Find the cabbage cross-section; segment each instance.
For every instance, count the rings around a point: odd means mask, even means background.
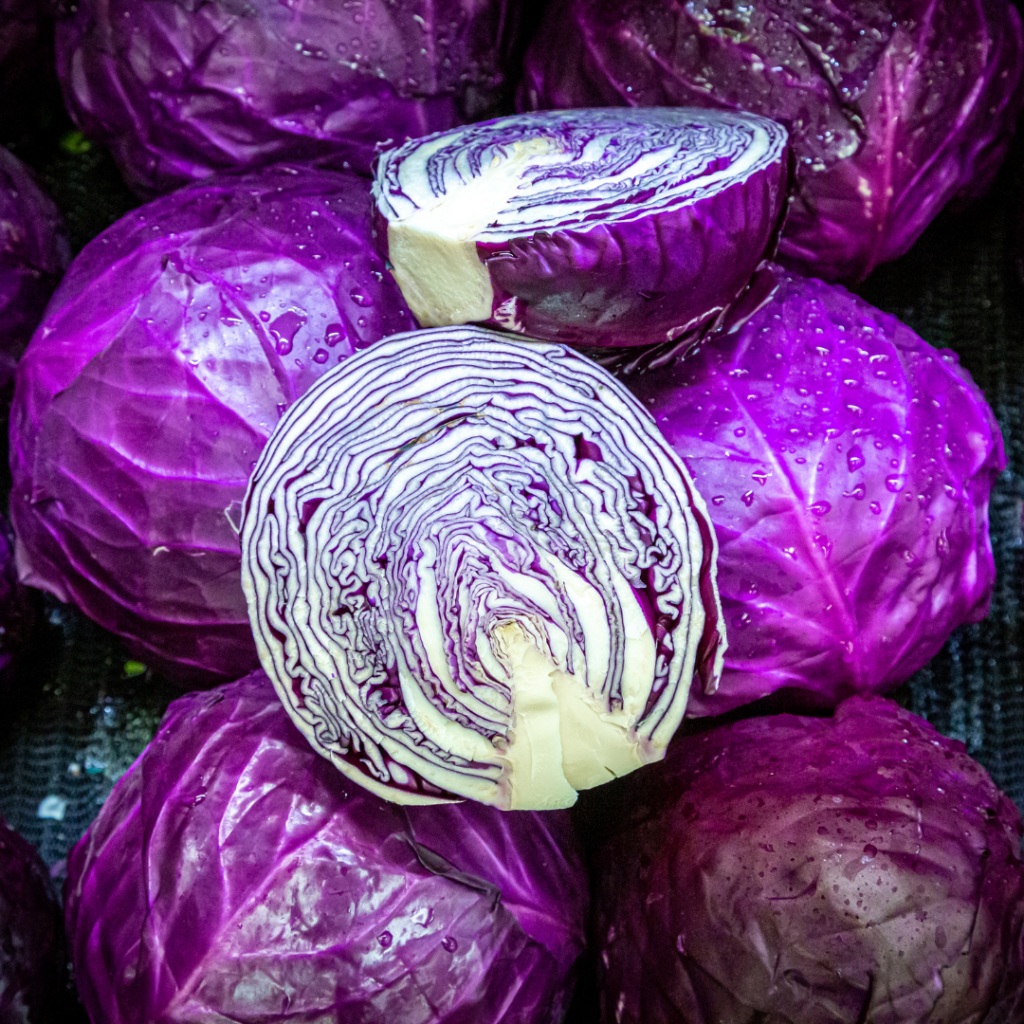
[[[372,347],[327,376],[284,416],[257,466],[247,496],[243,533],[243,582],[261,660],[290,713],[311,743],[347,776],[387,799],[414,804],[469,798],[509,809],[571,806],[578,793],[660,758],[683,715],[694,674],[706,691],[715,687],[725,649],[714,572],[715,547],[706,510],[683,466],[642,408],[603,368],[559,346],[523,342],[475,327],[402,334]]]

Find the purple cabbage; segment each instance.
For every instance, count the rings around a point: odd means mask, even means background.
[[[421,327],[477,322],[547,340],[589,345],[646,345],[683,336],[710,320],[738,295],[775,238],[785,197],[788,169],[785,129],[775,123],[752,115],[695,110],[626,110],[598,109],[508,117],[412,141],[381,156],[374,185],[377,242]]]
[[[21,578],[75,604],[98,623],[128,638],[148,662],[170,663],[178,675],[230,678],[256,667],[257,659],[239,580],[240,549],[236,533],[245,485],[261,449],[285,408],[332,366],[364,346],[413,322],[371,244],[369,183],[353,175],[284,166],[183,190],[131,213],[91,242],[72,265],[19,367],[11,420],[12,518],[17,536]]]
[[[1007,0],[842,0],[826,5],[763,0],[737,5],[720,0],[650,3],[643,0],[556,0],[528,55],[519,104],[526,108],[567,108],[598,105],[693,106],[747,110],[778,120],[788,128],[796,165],[794,199],[779,247],[779,260],[794,268],[828,279],[863,279],[876,264],[901,256],[952,197],[979,194],[990,183],[1006,151],[1024,96],[1021,89],[1024,49],[1019,13]]]
[[[756,1024],[854,1024],[1008,1024],[1024,1016],[1024,881],[1020,813],[958,742],[941,736],[927,723],[885,699],[853,697],[839,706],[833,719],[782,716],[748,719],[676,741],[665,762],[632,778],[630,812],[597,857],[596,949],[604,1024]]]
[[[714,689],[725,647],[714,577],[715,545],[706,510],[688,475],[644,408],[605,369],[567,349],[474,327],[448,327],[397,335],[354,357],[318,382],[282,419],[253,472],[244,508],[242,578],[261,661],[292,717],[311,743],[348,778],[387,799],[414,805],[468,797],[509,810],[568,807],[586,790],[661,757],[683,717],[691,682]]]
[[[506,0],[362,0],[357,4],[326,0],[210,0],[79,0],[56,28],[57,67],[68,109],[85,132],[107,143],[131,187],[143,194],[163,192],[222,170],[248,170],[281,160],[303,161],[326,156],[366,175],[378,150],[486,113],[505,93],[505,60],[517,34],[519,6]]]
[[[53,203],[40,189],[30,171],[8,151],[0,147],[0,390],[10,382],[17,359],[22,353],[41,318],[47,302],[70,261],[70,247],[61,217]],[[4,33],[0,24],[0,39]]]
[[[0,1021],[4,1024],[46,1024],[65,1019],[69,1008],[65,944],[60,908],[53,891],[48,871],[38,852],[0,818]]]
[[[561,1020],[571,992],[573,966],[582,949],[588,887],[566,813],[503,812],[471,803],[440,807],[400,808],[349,784],[294,728],[263,673],[257,672],[212,692],[187,695],[171,705],[154,740],[116,786],[90,830],[70,854],[65,888],[67,929],[80,994],[95,1024],[142,1024],[221,1020],[275,1022],[325,1020],[385,1024],[550,1024]]]
[[[951,351],[937,351],[891,316],[877,311],[842,288],[776,271],[777,291],[763,307],[682,359],[623,377],[685,462],[707,504],[719,543],[718,578],[729,642],[721,684],[716,692],[691,692],[688,715],[714,714],[771,694],[803,704],[830,706],[853,693],[882,692],[905,680],[937,652],[955,626],[985,617],[993,587],[994,567],[988,528],[988,497],[996,475],[1005,465],[1001,434],[985,399]]]

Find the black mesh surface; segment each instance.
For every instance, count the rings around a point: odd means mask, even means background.
[[[144,672],[134,675],[142,666],[127,660],[118,641],[72,609],[52,601],[41,625],[33,663],[24,671],[17,705],[0,726],[0,815],[37,847],[57,878],[63,875],[63,859],[91,822],[118,777],[124,773],[152,737],[168,702],[180,691]]]

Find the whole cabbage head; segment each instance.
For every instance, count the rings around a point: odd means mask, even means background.
[[[0,977],[0,1020],[7,1024],[40,1024],[65,1019],[70,1009],[67,984],[66,949],[60,909],[45,865],[36,849],[0,819]]]
[[[519,5],[505,0],[364,0],[353,4],[327,0],[217,0],[80,0],[56,27],[57,66],[68,109],[84,131],[106,142],[130,185],[141,194],[161,193],[219,170],[247,170],[281,160],[308,160],[325,156],[366,175],[379,149],[483,115],[506,92],[505,62],[518,34]]]
[[[1006,152],[1024,97],[1021,87],[1024,53],[1020,15],[1009,0],[840,0],[827,4],[789,3],[785,0],[754,0],[741,4],[725,0],[655,3],[644,0],[555,0],[528,54],[520,98],[521,108],[564,108],[601,105],[660,106],[673,105],[745,110],[775,119],[788,127],[796,171],[792,205],[779,247],[779,260],[792,267],[827,279],[863,279],[875,265],[903,254],[937,213],[956,195],[976,195],[987,187]]]
[[[155,738],[116,786],[91,828],[70,854],[65,889],[67,931],[80,994],[93,1020],[111,1024],[211,1021],[354,1021],[377,1024],[559,1024],[571,994],[573,966],[583,946],[588,883],[566,813],[501,812],[475,803],[412,809],[389,804],[346,781],[294,728],[265,675],[258,672],[211,692],[191,694],[171,704]]]
[[[21,579],[76,604],[99,624],[128,638],[145,660],[168,664],[178,675],[229,678],[256,666],[257,659],[239,580],[240,550],[236,533],[246,482],[260,450],[285,409],[330,367],[360,348],[413,323],[399,292],[371,246],[369,182],[351,174],[284,166],[194,186],[135,210],[92,241],[74,261],[18,368],[11,422],[12,513]]]
[[[624,373],[623,379],[652,414],[666,439],[682,456],[707,504],[719,544],[718,579],[729,643],[719,690],[691,691],[688,715],[711,715],[768,695],[805,705],[830,706],[855,693],[880,692],[901,683],[936,653],[956,626],[985,617],[995,577],[988,522],[989,491],[1005,463],[1000,431],[988,403],[951,351],[936,351],[902,323],[837,287],[768,267],[777,287],[769,300],[744,320],[739,318],[692,353],[667,364]]]
[[[15,365],[41,318],[47,302],[70,261],[70,247],[62,219],[55,205],[41,190],[28,168],[7,150],[0,146],[0,388],[11,381]]]
[[[783,715],[748,719],[676,740],[665,762],[628,779],[630,810],[595,858],[596,941],[603,1023],[660,1024],[668,1020],[699,1024],[1010,1024],[1024,1016],[1024,879],[1020,813],[964,749],[888,699],[855,697],[841,704],[832,719]]]

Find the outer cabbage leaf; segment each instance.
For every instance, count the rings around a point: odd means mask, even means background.
[[[773,249],[785,198],[788,169],[785,129],[774,122],[747,114],[675,109],[635,110],[596,109],[512,116],[412,141],[381,156],[374,184],[377,241],[421,327],[476,322],[542,339],[597,346],[647,345],[694,332],[736,298],[768,249]]]
[[[66,897],[67,927],[79,990],[93,1020],[107,1024],[213,1021],[358,1021],[369,1024],[541,1024],[560,1021],[571,992],[571,969],[583,947],[587,881],[566,814],[504,813],[475,804],[403,810],[346,782],[294,729],[264,674],[258,672],[209,693],[191,694],[172,704],[153,742],[116,786],[97,819],[69,857]]]
[[[633,778],[629,814],[596,859],[598,953],[603,1021],[624,1024],[672,1021],[703,1024],[1010,1024],[1024,1013],[1024,882],[1020,813],[958,742],[942,737],[924,721],[881,698],[851,698],[839,706],[833,719],[780,716],[748,719],[676,741],[665,762]]]
[[[11,420],[12,516],[21,578],[75,604],[101,625],[132,640],[147,660],[172,663],[174,673],[232,677],[258,664],[239,581],[240,550],[236,533],[246,482],[260,450],[284,410],[330,367],[360,348],[413,322],[400,295],[371,246],[368,183],[354,175],[285,166],[193,187],[134,211],[91,242],[74,261],[19,367]]]
[[[307,160],[328,155],[365,175],[379,148],[458,124],[489,109],[504,94],[504,61],[517,32],[519,7],[504,0],[369,0],[348,4],[326,0],[209,0],[80,0],[56,28],[57,65],[68,108],[82,129],[107,143],[130,185],[142,194],[166,191],[219,170],[247,170],[281,160]]]
[[[4,1024],[44,1024],[63,1019],[68,1010],[68,999],[65,943],[60,909],[46,867],[37,851],[0,818],[0,977],[0,1021]]]
[[[995,578],[988,528],[988,497],[997,473],[1006,465],[1001,436],[992,411],[952,352],[935,350],[893,317],[879,312],[843,289],[776,270],[777,291],[757,312],[715,336],[689,357],[623,376],[685,462],[706,499],[719,544],[718,580],[730,643],[718,692],[692,693],[688,715],[714,714],[770,694],[805,704],[829,706],[854,693],[885,691],[903,681],[938,651],[955,626],[985,617]]]
[[[0,389],[10,383],[17,359],[22,353],[41,318],[47,301],[70,262],[70,248],[62,220],[54,204],[41,190],[29,170],[8,151],[0,147]],[[0,24],[0,40],[3,36],[3,28]]]
[[[797,165],[794,199],[778,251],[782,263],[827,279],[861,279],[877,264],[903,254],[951,197],[977,194],[986,188],[1005,154],[1024,96],[1021,85],[1024,56],[1020,15],[1007,0],[841,0],[823,5],[766,0],[734,5],[728,0],[652,3],[641,0],[564,0],[554,3],[528,54],[520,106],[534,108],[600,105],[697,106],[750,110],[785,124]]]
[[[721,669],[724,640],[715,577],[715,545],[704,503],[645,409],[604,369],[570,350],[478,328],[454,327],[398,334],[361,353],[318,382],[283,418],[256,465],[246,497],[242,578],[261,661],[299,729],[344,775],[388,800],[416,805],[467,797],[508,809],[570,807],[578,793],[660,758],[683,717],[692,678],[713,689]]]

